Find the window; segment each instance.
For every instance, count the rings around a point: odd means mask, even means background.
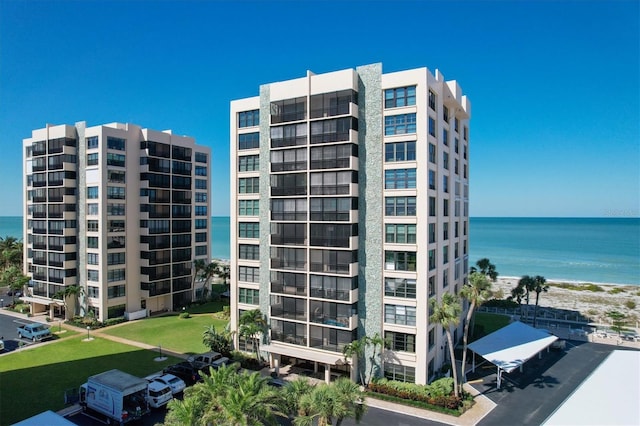
[[[88,203],[87,206],[87,215],[98,215],[99,213],[99,207],[98,203]]]
[[[428,230],[429,229],[428,233],[429,237],[429,243],[435,243],[436,241],[436,225],[435,223],[431,223],[430,222]]]
[[[385,331],[385,341],[388,349],[395,351],[401,351],[406,352],[415,353],[415,335],[402,333],[397,332]]]
[[[403,142],[389,143],[385,144],[385,162],[416,161],[416,150],[415,141],[409,141]]]
[[[357,173],[350,171],[328,171],[326,172],[316,172],[310,174],[310,191],[311,195],[345,195],[350,193],[350,183],[357,183]]]
[[[239,244],[239,258],[247,260],[259,260],[260,255],[259,250],[259,245]]]
[[[304,120],[306,117],[306,96],[278,101],[271,102],[270,108],[271,122],[273,124],[294,121]]]
[[[195,172],[194,172],[196,176],[207,176],[207,167],[205,166],[197,166],[196,164],[195,168]]]
[[[449,283],[448,276],[448,269],[443,269],[442,273],[443,279],[443,288],[444,288],[448,287]]]
[[[238,227],[239,238],[259,238],[259,222],[239,222]]]
[[[125,167],[125,155],[120,154],[108,153],[107,154],[107,164],[108,166],[112,166]]]
[[[444,240],[448,240],[449,238],[449,223],[445,222],[443,224],[443,238]]]
[[[434,144],[430,143],[429,144],[429,161],[434,164],[436,164],[437,155],[436,152],[436,147]]]
[[[88,286],[87,295],[88,297],[93,298],[98,298],[99,296],[99,288],[97,287],[92,286]]]
[[[88,220],[87,223],[87,231],[92,232],[98,232],[99,230],[99,222],[96,220]]]
[[[384,377],[388,379],[388,380],[392,380],[409,383],[415,383],[415,368],[413,367],[404,366],[387,362],[384,362]]]
[[[87,187],[87,198],[90,199],[97,199],[98,197],[98,187],[96,186],[92,187]]]
[[[124,183],[126,182],[125,178],[126,172],[123,171],[109,170],[107,172],[107,178],[108,182],[117,183]]]
[[[449,145],[448,132],[448,130],[447,129],[443,129],[443,133],[442,140],[444,145],[447,146]]]
[[[443,120],[447,123],[449,123],[449,110],[447,106],[443,106]]]
[[[390,278],[385,278],[385,296],[403,298],[412,299],[416,298],[416,279]]]
[[[108,282],[122,281],[125,280],[125,269],[114,269],[112,270],[108,270],[107,273],[108,279],[107,277]]]
[[[405,252],[389,251],[385,251],[385,270],[392,271],[407,271],[416,272],[416,262],[417,258],[415,252]]]
[[[274,172],[286,171],[305,170],[307,169],[307,151],[305,147],[300,149],[277,150],[271,151],[270,158],[271,156],[271,171]]]
[[[443,202],[443,215],[445,216],[449,216],[449,201],[448,199],[444,199]]]
[[[428,280],[428,287],[429,297],[434,296],[436,291],[436,287],[435,280],[436,280],[435,276],[430,276]]]
[[[238,171],[242,172],[247,171],[255,171],[259,170],[259,155],[250,155],[248,156],[240,156],[238,159]]]
[[[456,154],[460,153],[459,152],[459,140],[456,136],[454,139],[454,149]]]
[[[98,248],[98,241],[99,241],[98,237],[87,237],[87,247],[90,248]]]
[[[241,178],[238,180],[239,188],[239,193],[259,193],[259,177],[253,177],[251,178]]]
[[[436,188],[436,173],[435,171],[430,169],[428,174],[429,176],[429,189],[435,190]]]
[[[125,285],[117,285],[115,286],[111,286],[107,288],[108,293],[107,297],[110,299],[112,298],[123,297],[126,295],[125,292]]]
[[[107,264],[110,265],[116,265],[125,264],[126,260],[126,253],[122,252],[118,253],[108,253],[107,256]]]
[[[270,228],[271,244],[276,245],[302,245],[307,243],[306,235],[306,224],[298,223],[278,223],[272,222]]]
[[[436,126],[435,119],[434,119],[431,117],[429,117],[428,122],[428,131],[430,136],[436,137]]]
[[[385,243],[406,244],[416,244],[416,224],[385,224]]]
[[[239,266],[238,275],[238,280],[244,282],[251,282],[258,283],[260,280],[259,268],[255,267],[243,266]]]
[[[385,216],[416,216],[416,197],[385,197]]]
[[[314,297],[335,300],[340,300],[349,301],[351,290],[356,289],[358,284],[358,277],[344,277],[313,275],[309,275],[310,296]],[[304,276],[301,276],[301,279],[295,281],[296,287],[301,287],[297,294],[305,295],[305,287]]]
[[[456,175],[459,175],[459,162],[458,158],[455,158],[454,161],[454,171]]]
[[[468,141],[468,128],[469,127],[465,126],[463,128],[463,137],[464,141]]]
[[[429,90],[428,98],[428,102],[429,108],[430,108],[435,111],[436,111],[436,100],[437,98],[435,93],[431,90]]]
[[[124,216],[125,214],[125,204],[109,203],[107,206],[107,215]]]
[[[296,270],[304,271],[306,268],[306,261],[307,249],[302,248],[271,247],[270,256],[270,260],[271,268],[275,269]]]
[[[270,131],[271,147],[276,148],[288,146],[304,145],[307,144],[307,123],[301,123],[299,124],[294,124],[281,126],[271,127]]]
[[[384,310],[385,312],[385,323],[395,324],[409,326],[416,326],[416,308],[410,306],[385,304]]]
[[[125,199],[125,187],[120,187],[108,186],[107,189],[107,198],[110,199]]]
[[[358,104],[358,93],[353,90],[346,90],[321,94],[311,96],[310,103],[310,119],[326,117],[349,114],[350,110],[350,103]]]
[[[315,221],[348,221],[350,216],[350,210],[355,209],[357,205],[357,198],[312,198],[310,201],[310,220]]]
[[[258,216],[259,212],[259,200],[239,200],[238,213],[239,216]]]
[[[384,131],[386,136],[414,133],[416,132],[416,115],[414,112],[409,114],[405,114],[389,116],[385,116],[385,127]]]
[[[448,183],[449,181],[448,176],[444,175],[443,178],[443,190],[445,193],[449,193]]]
[[[449,155],[447,152],[443,152],[443,166],[447,171],[449,168]]]
[[[238,135],[238,149],[243,150],[259,148],[259,131],[254,133],[246,133]]]
[[[270,187],[272,196],[280,196],[303,195],[307,194],[307,173],[291,173],[289,174],[272,174],[270,177]],[[259,192],[257,186],[257,182],[258,178],[253,178],[256,179],[255,192]]]
[[[195,255],[198,256],[203,256],[207,255],[207,251],[208,249],[206,245],[199,245],[195,247]]]
[[[259,125],[259,110],[250,110],[252,111],[238,112],[238,128],[250,127]]]
[[[91,154],[87,154],[87,165],[90,166],[98,165],[99,154],[97,153],[89,153]]]
[[[195,208],[195,215],[198,216],[207,216],[207,207],[206,205],[202,206],[200,205],[196,205]],[[177,206],[174,206],[174,210],[175,208]]]
[[[207,180],[203,179],[195,179],[195,189],[207,189]]]
[[[259,305],[259,290],[255,289],[242,288],[238,288],[238,302],[246,304]]]
[[[416,86],[411,86],[407,87],[389,89],[385,90],[385,108],[394,108],[398,107],[411,106],[416,104]]]
[[[207,193],[200,192],[196,192],[195,195],[195,201],[199,203],[206,203],[207,201]]]
[[[385,170],[385,189],[416,189],[416,168],[410,168],[408,169],[393,169]]]
[[[91,136],[93,137],[89,137],[85,138],[87,149],[93,149],[98,148],[99,145],[97,136]]]
[[[87,281],[95,282],[99,282],[99,272],[98,270],[94,270],[88,269],[87,272]]]
[[[110,149],[122,151],[125,151],[125,139],[108,136],[107,139],[107,148]]]
[[[204,163],[206,164],[208,160],[208,156],[206,153],[200,152],[196,152],[195,155],[195,161],[200,163]]]
[[[324,250],[311,249],[309,254],[310,264],[309,270],[312,272],[323,272],[339,274],[348,274],[350,271],[350,264],[357,262],[357,251]]]
[[[271,220],[307,220],[307,199],[271,199]]]
[[[311,133],[310,144],[344,141],[348,141],[350,138],[350,130],[358,131],[358,120],[354,117],[347,117],[343,118],[315,121],[311,122]]]
[[[443,249],[443,264],[448,264],[449,260],[449,248],[448,246],[444,246]]]
[[[435,249],[431,249],[433,250],[429,250],[428,257],[429,266],[429,270],[432,270],[436,268],[436,253]]]
[[[429,197],[429,216],[435,217],[437,215],[436,212],[437,208],[436,207],[436,198],[434,197]]]
[[[433,328],[429,330],[428,337],[428,345],[429,349],[433,348],[433,347],[435,344],[435,328]]]
[[[310,169],[317,169],[340,168],[350,167],[350,157],[358,157],[358,149],[356,145],[352,144],[342,144],[340,145],[333,145],[312,147],[310,151]]]
[[[87,263],[91,265],[99,265],[99,254],[95,253],[87,253]]]

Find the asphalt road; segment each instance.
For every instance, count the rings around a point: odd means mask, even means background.
[[[18,348],[21,342],[24,345],[40,344],[38,343],[34,343],[30,340],[26,339],[18,339],[16,330],[19,325],[16,320],[24,322],[33,322],[26,318],[16,318],[0,311],[0,335],[5,344],[5,353],[10,352]]]

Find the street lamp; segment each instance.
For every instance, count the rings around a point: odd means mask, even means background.
[[[162,348],[160,344],[159,347],[159,357],[162,358]]]
[[[4,299],[2,299],[4,298],[0,299],[1,307],[2,309],[4,306]]]
[[[87,340],[91,339],[90,338],[90,326],[88,326],[86,327],[87,331]]]

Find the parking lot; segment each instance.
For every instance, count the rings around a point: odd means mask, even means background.
[[[574,341],[567,341],[565,350],[545,352],[541,359],[534,358],[526,362],[522,373],[516,371],[510,374],[504,374],[502,388],[496,389],[496,367],[484,369],[484,375],[478,374],[475,378],[473,386],[498,405],[478,424],[483,426],[516,424],[523,425],[541,425],[599,365],[614,350],[631,350],[625,347]]]
[[[7,353],[15,350],[22,346],[37,344],[40,342],[35,343],[28,339],[18,339],[17,332],[17,328],[20,324],[16,322],[16,320],[24,323],[33,322],[22,315],[15,317],[3,311],[0,311],[0,336],[4,342],[5,346],[5,350],[1,353]]]

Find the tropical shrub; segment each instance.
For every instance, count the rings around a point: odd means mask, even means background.
[[[462,405],[462,398],[457,397],[453,394],[454,386],[454,382],[452,378],[442,378],[435,381],[428,385],[421,385],[390,380],[383,378],[373,380],[369,385],[367,390],[374,393],[386,395],[402,399],[421,402],[433,406],[445,408],[449,410],[458,410]]]
[[[518,308],[519,304],[516,301],[508,299],[497,299],[493,298],[484,302],[482,306],[485,307],[489,307],[504,308],[509,309]]]

